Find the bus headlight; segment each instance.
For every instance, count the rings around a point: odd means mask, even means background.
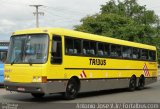
[[[33,76],[33,82],[42,82],[42,77],[40,76]]]
[[[10,80],[10,79],[9,75],[5,75],[4,78],[6,80]]]
[[[10,80],[10,78],[11,77],[7,76],[7,80]]]
[[[41,78],[42,77],[38,76],[37,81],[40,82],[41,82]]]

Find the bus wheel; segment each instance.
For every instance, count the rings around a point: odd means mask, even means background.
[[[75,99],[78,93],[79,87],[77,82],[76,79],[72,78],[68,81],[68,83],[66,88],[66,92],[64,93],[65,99],[72,100],[70,99]]]
[[[134,91],[136,88],[136,77],[134,76],[133,75],[130,79],[129,85],[129,89],[130,91]]]
[[[138,89],[140,90],[144,88],[145,84],[145,77],[142,75],[141,75],[138,82]]]
[[[41,98],[46,94],[42,93],[31,93],[31,95],[35,98]]]

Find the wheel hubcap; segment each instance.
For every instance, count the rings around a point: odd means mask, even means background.
[[[70,95],[74,95],[76,92],[76,88],[75,90],[74,84],[72,84],[68,86],[68,92]]]

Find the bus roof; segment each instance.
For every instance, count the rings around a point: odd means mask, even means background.
[[[57,35],[68,36],[80,38],[85,39],[94,40],[104,42],[116,44],[127,46],[135,47],[140,48],[148,49],[152,50],[156,50],[156,47],[154,46],[149,45],[145,44],[139,43],[128,41],[123,40],[114,38],[110,38],[110,37],[103,36],[92,34],[76,31],[67,29],[59,28],[34,28],[32,29],[20,30],[13,33],[13,35],[28,34],[44,33],[49,33]]]

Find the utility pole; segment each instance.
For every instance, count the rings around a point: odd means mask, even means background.
[[[39,25],[39,15],[44,15],[44,12],[40,12],[38,11],[39,7],[44,6],[42,5],[29,5],[36,8],[36,12],[33,12],[33,13],[36,17],[36,26],[38,29]]]

